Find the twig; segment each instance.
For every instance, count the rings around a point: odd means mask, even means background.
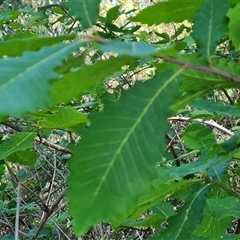
[[[74,26],[77,21],[78,20],[74,20],[72,24],[67,33],[70,34]]]
[[[222,90],[229,101],[231,105],[234,105],[234,101],[232,99],[229,95],[227,91],[225,90],[227,89],[222,88]]]
[[[178,65],[183,66],[188,69],[194,69],[207,72],[213,73],[220,76],[227,78],[234,82],[240,83],[240,79],[232,75],[215,68],[211,67],[197,65],[184,62],[181,61],[167,56],[161,56],[161,59],[168,60],[166,61],[172,62]]]
[[[57,160],[56,155],[55,149],[53,155],[54,161],[53,160],[54,164],[53,171],[52,179],[51,183],[49,185],[48,196],[46,202],[48,204],[50,200],[50,199],[53,189],[55,179],[57,166],[56,165]]]
[[[60,202],[62,200],[67,189],[67,186],[58,197],[54,203],[52,205],[48,212],[44,212],[43,218],[42,218],[40,223],[37,229],[32,238],[32,240],[35,240],[40,232],[44,226],[49,217],[50,217]]]
[[[68,149],[53,143],[48,141],[44,138],[40,138],[38,135],[36,138],[35,136],[35,141],[39,142],[49,147],[65,153],[72,154],[70,150]]]
[[[180,160],[179,160],[174,148],[172,143],[173,141],[172,137],[168,134],[166,134],[165,137],[167,141],[168,145],[167,144],[167,148],[169,148],[174,157],[176,162],[176,166],[179,167],[180,165]]]
[[[21,179],[22,178],[18,177],[17,193],[16,204],[16,210],[15,225],[15,240],[18,240],[19,238],[19,224],[20,208],[20,203],[21,199],[20,201],[21,184]],[[19,164],[18,166],[17,164],[18,174],[20,174]]]
[[[205,176],[205,180],[209,183],[213,184],[217,186],[225,191],[229,194],[234,196],[238,198],[240,198],[240,195],[236,193],[230,189],[225,186],[222,182],[218,181],[213,181],[213,179],[207,176]]]
[[[4,122],[0,123],[8,127],[13,129],[14,130],[18,132],[21,132],[22,130],[23,129],[19,126],[13,123],[9,122]]]
[[[172,117],[167,119],[169,120],[167,121],[189,121],[202,123],[213,127],[218,129],[222,131],[223,132],[227,133],[228,135],[233,136],[234,134],[235,133],[231,131],[220,125],[214,121],[213,120],[209,120],[205,121],[201,119],[197,118],[198,119],[192,119],[189,117]]]
[[[48,207],[47,206],[39,196],[33,191],[22,183],[21,182],[21,187],[27,190],[37,198],[39,202],[42,202],[40,203],[44,206],[41,206],[38,202],[37,204],[40,208],[41,209],[44,211],[48,211]],[[18,179],[14,173],[6,160],[4,160],[4,164],[5,164],[7,168],[11,178],[16,184],[18,183]]]

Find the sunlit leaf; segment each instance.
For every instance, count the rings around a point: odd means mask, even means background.
[[[49,128],[56,129],[58,128],[72,130],[74,131],[77,128],[86,126],[86,125],[88,122],[87,115],[79,112],[78,111],[71,108],[62,108],[64,107],[60,108],[46,119],[42,122],[39,123],[40,127],[45,128]]]

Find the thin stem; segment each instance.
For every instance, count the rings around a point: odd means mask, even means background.
[[[207,176],[205,176],[205,180],[209,183],[213,184],[217,186],[225,191],[229,194],[234,196],[238,198],[240,198],[240,195],[228,188],[220,181],[215,181],[211,178]]]
[[[229,101],[231,105],[234,105],[234,101],[232,99],[229,95],[227,91],[225,90],[227,89],[222,88],[222,90]]]
[[[167,56],[161,56],[161,59],[168,60],[166,61],[172,62],[178,65],[183,66],[188,69],[194,69],[207,72],[213,73],[220,76],[225,77],[229,79],[234,82],[240,83],[240,79],[232,75],[215,68],[211,67],[203,66],[192,64],[187,63]]]
[[[235,133],[231,131],[220,125],[214,121],[213,120],[209,120],[205,121],[201,119],[192,119],[189,117],[172,117],[167,119],[169,120],[167,121],[189,121],[202,123],[216,128],[222,131],[223,132],[227,133],[228,135],[233,136],[234,134]]]

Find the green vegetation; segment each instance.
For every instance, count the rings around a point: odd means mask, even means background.
[[[135,1],[120,1],[121,6],[112,1],[69,0],[65,2],[23,1],[0,1],[0,99],[0,239],[174,239],[178,240],[185,239],[240,239],[240,153],[239,149],[240,139],[239,123],[240,109],[239,99],[240,73],[239,57],[240,53],[239,31],[240,19],[240,2],[233,0],[206,0],[188,1],[174,0],[149,2],[148,7]]]

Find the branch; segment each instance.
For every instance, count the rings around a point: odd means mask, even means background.
[[[48,219],[52,214],[57,207],[61,200],[62,200],[67,189],[68,188],[65,188],[52,205],[48,212],[44,212],[43,218],[42,218],[41,222],[40,222],[38,227],[32,238],[32,240],[35,240],[40,232],[44,226]]]
[[[48,141],[44,138],[40,138],[38,135],[36,138],[35,136],[35,141],[39,142],[45,145],[45,146],[53,148],[57,150],[65,153],[72,154],[70,150],[68,149],[53,143]]]
[[[220,130],[223,132],[224,132],[229,135],[232,136],[234,135],[234,132],[231,131],[220,125],[214,121],[213,120],[209,120],[205,121],[201,119],[197,118],[198,119],[192,119],[189,117],[172,117],[167,119],[169,120],[167,121],[189,121],[201,123],[211,126]]]
[[[240,78],[238,78],[232,75],[218,69],[211,67],[203,66],[192,64],[186,63],[176,59],[166,56],[162,56],[159,58],[166,60],[170,62],[172,62],[178,65],[183,66],[186,68],[190,69],[194,69],[207,72],[213,73],[220,76],[227,78],[234,82],[240,83]]]
[[[230,195],[232,195],[238,198],[240,198],[240,195],[237,193],[228,188],[220,181],[212,181],[214,180],[209,177],[206,177],[205,175],[205,180],[208,182],[217,186],[225,191]]]

